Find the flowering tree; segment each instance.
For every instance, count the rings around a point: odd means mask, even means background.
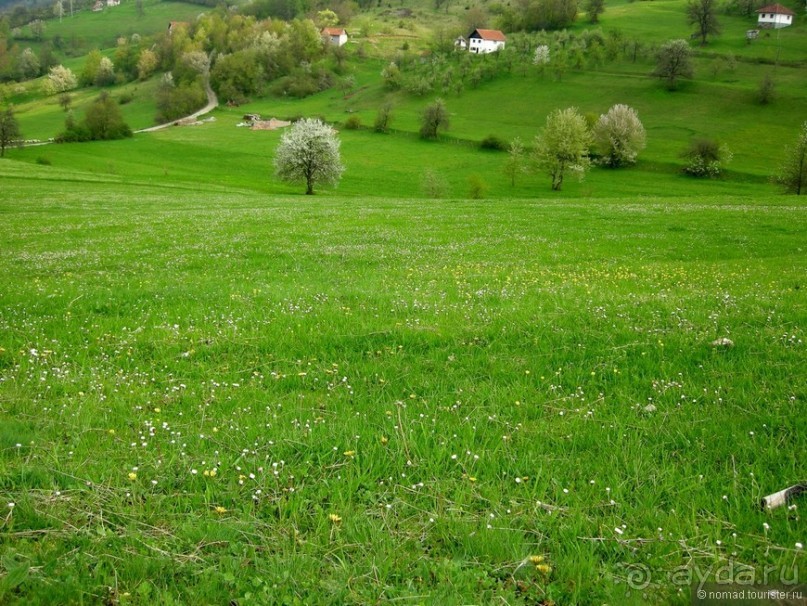
[[[51,95],[58,93],[63,93],[78,87],[78,80],[74,73],[68,68],[62,65],[58,65],[50,68],[48,75],[43,83],[43,88],[46,94]]]
[[[645,147],[646,141],[645,130],[635,110],[627,105],[617,104],[610,108],[607,114],[601,115],[593,130],[594,145],[601,156],[601,163],[606,166],[617,167],[635,163],[639,152]]]
[[[276,175],[285,182],[306,182],[306,194],[310,195],[314,193],[314,185],[320,183],[337,184],[344,170],[340,155],[340,142],[334,129],[317,119],[304,119],[295,123],[282,137],[277,149],[274,163]]]
[[[577,174],[581,179],[590,166],[588,152],[591,141],[591,136],[584,118],[580,114],[576,108],[568,108],[564,110],[556,110],[547,117],[545,128],[535,138],[535,163],[539,169],[548,173],[552,179],[552,189],[557,191],[561,189],[564,178],[568,171]]]

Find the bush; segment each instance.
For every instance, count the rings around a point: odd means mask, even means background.
[[[50,166],[52,163],[50,159],[46,157],[42,156],[38,156],[36,159],[36,163],[39,165]]]
[[[715,140],[703,138],[694,140],[682,155],[688,162],[682,172],[694,177],[718,177],[723,169],[732,159],[732,154],[726,146],[720,144]]]
[[[764,105],[770,104],[775,99],[775,84],[770,74],[766,73],[762,80],[760,81],[757,93],[757,100],[759,104]]]
[[[479,175],[474,174],[469,176],[468,181],[469,187],[469,191],[468,195],[470,199],[480,199],[484,197],[488,189],[487,185]]]
[[[509,143],[503,139],[495,135],[489,135],[480,142],[480,147],[482,150],[499,151],[507,151],[509,148]]]
[[[122,94],[118,97],[118,101],[119,105],[125,105],[132,102],[135,97],[134,91],[129,91]]]
[[[425,195],[430,198],[441,198],[446,196],[448,189],[447,181],[440,175],[431,169],[427,169],[423,174],[421,181],[421,187]]]
[[[357,130],[361,128],[361,118],[357,115],[352,115],[344,122],[344,127],[348,130]]]

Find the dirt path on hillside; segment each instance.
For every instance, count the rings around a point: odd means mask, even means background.
[[[152,132],[176,125],[179,121],[187,121],[194,120],[210,112],[218,106],[218,99],[209,82],[209,78],[206,78],[204,85],[207,96],[208,102],[203,108],[186,117],[176,119],[164,124],[159,125],[135,131],[135,133],[139,133]]]

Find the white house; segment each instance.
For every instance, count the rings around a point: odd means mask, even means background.
[[[345,29],[333,27],[326,27],[321,30],[321,36],[326,43],[339,47],[343,46],[348,41],[348,35]]]
[[[120,0],[106,0],[106,5],[109,7],[119,6],[120,4]]]
[[[471,53],[482,54],[494,52],[505,48],[506,38],[504,34],[499,30],[479,29],[475,29],[468,37],[468,49]]]
[[[454,44],[455,48],[462,50],[467,50],[467,45],[468,47],[467,41],[464,37],[460,36],[455,39]]]
[[[758,15],[758,26],[764,28],[773,28],[777,29],[786,27],[792,25],[793,18],[795,14],[793,11],[782,5],[777,3],[772,5],[764,6],[757,11]]]

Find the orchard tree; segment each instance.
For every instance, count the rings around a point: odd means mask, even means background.
[[[78,81],[74,73],[68,68],[62,65],[58,65],[50,68],[49,72],[43,84],[43,89],[46,94],[51,95],[58,93],[64,93],[77,87]]]
[[[306,195],[314,195],[314,185],[321,183],[330,183],[336,185],[339,181],[344,170],[340,155],[340,141],[335,130],[317,119],[304,119],[294,123],[282,137],[276,152],[274,163],[276,175],[283,181],[292,182],[306,182]]]
[[[706,44],[708,35],[717,35],[720,31],[720,27],[717,18],[717,14],[718,8],[716,0],[690,0],[686,7],[687,24],[691,25],[695,25],[697,29],[697,34],[701,41],[702,46]]]
[[[656,57],[657,64],[655,69],[653,75],[665,81],[668,90],[676,90],[680,78],[691,78],[694,74],[694,70],[691,55],[692,55],[690,47],[687,41],[682,39],[671,40],[662,45],[657,52]]]
[[[807,192],[807,120],[802,125],[798,138],[795,145],[787,150],[788,154],[787,158],[780,168],[779,173],[776,178],[777,182],[784,187],[786,193],[800,195]]]
[[[4,156],[6,148],[16,143],[21,134],[18,122],[10,105],[6,110],[0,113],[0,157]]]
[[[636,111],[632,108],[623,104],[618,104],[611,107],[608,112],[600,117],[593,129],[593,137],[595,148],[600,156],[602,164],[613,168],[635,163],[638,153],[646,146],[646,133]]]
[[[581,180],[590,166],[589,151],[591,136],[584,118],[575,107],[562,110],[556,110],[547,117],[545,128],[536,136],[534,157],[537,168],[551,176],[553,190],[557,191],[561,189],[566,173],[576,173]]]
[[[447,129],[449,126],[449,115],[446,106],[442,99],[438,98],[431,104],[427,106],[424,110],[421,122],[420,134],[421,138],[428,139],[436,139],[440,128]]]

